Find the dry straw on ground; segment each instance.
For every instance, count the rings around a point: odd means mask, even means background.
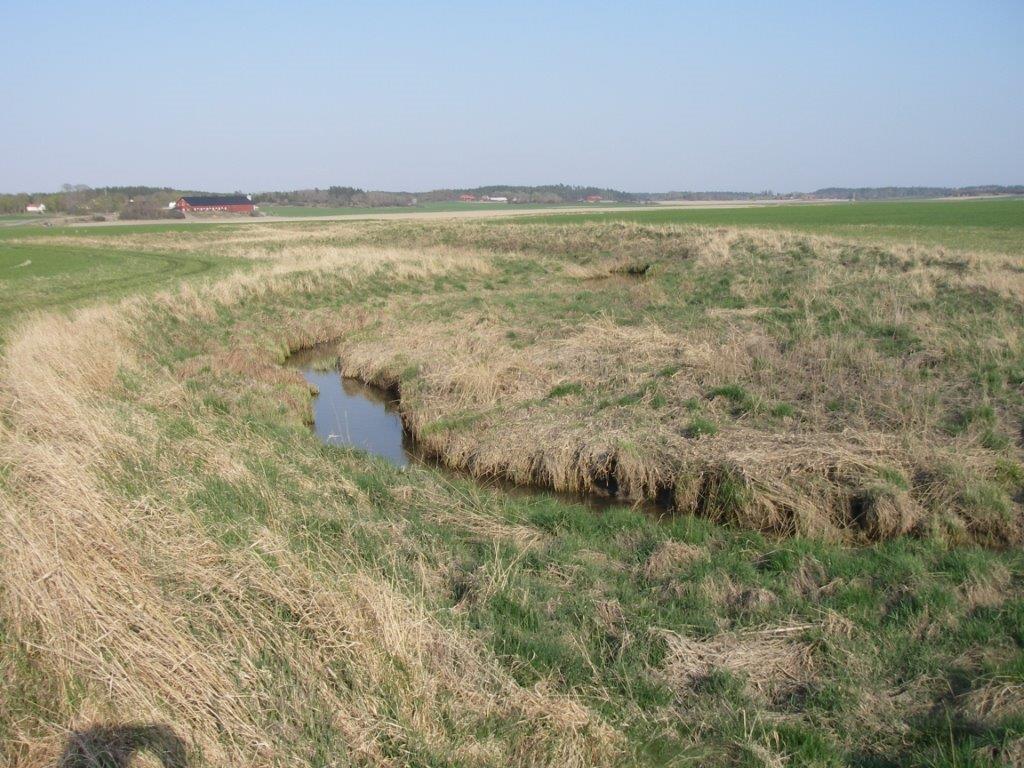
[[[603,765],[622,759],[624,738],[578,695],[543,684],[523,686],[475,633],[337,543],[310,556],[293,549],[284,522],[324,513],[341,524],[350,540],[381,528],[399,556],[404,520],[365,521],[370,502],[358,486],[312,455],[320,485],[296,467],[281,467],[317,504],[299,503],[257,466],[276,462],[272,447],[238,415],[228,436],[192,418],[188,438],[168,438],[167,421],[204,412],[201,376],[234,375],[245,393],[287,393],[291,375],[277,366],[286,350],[335,339],[347,374],[401,389],[403,419],[426,449],[467,472],[569,490],[617,489],[626,499],[671,495],[678,509],[777,534],[799,533],[840,540],[884,538],[936,528],[961,532],[963,539],[1006,544],[1020,539],[1020,502],[1004,516],[977,517],[961,491],[973,477],[993,477],[1000,456],[971,433],[937,444],[939,383],[916,374],[957,346],[959,336],[910,302],[948,285],[1009,296],[1024,284],[998,257],[966,256],[949,270],[946,255],[896,248],[879,259],[878,319],[915,327],[923,347],[916,359],[894,359],[837,337],[815,335],[809,294],[801,342],[786,347],[761,322],[771,289],[754,256],[808,251],[821,265],[809,289],[827,298],[846,284],[847,245],[772,233],[632,228],[512,229],[417,227],[388,235],[380,225],[281,228],[116,237],[118,245],[159,250],[202,250],[255,261],[254,269],[208,286],[58,317],[33,318],[9,338],[0,367],[0,612],[30,664],[57,690],[42,713],[20,722],[10,754],[23,766],[53,764],[71,727],[141,720],[168,724],[209,765],[268,765],[311,763],[311,732],[324,737],[340,761],[401,766],[414,751],[469,765]],[[670,324],[651,309],[676,300],[658,283],[621,287],[641,321],[627,325],[599,315],[575,326],[493,307],[469,307],[443,321],[420,317],[431,297],[399,291],[374,309],[329,310],[327,300],[369,278],[424,281],[453,273],[482,282],[501,272],[500,259],[534,253],[540,287],[555,296],[579,292],[581,283],[661,258],[739,270],[732,292],[757,310],[704,315],[693,325]],[[734,675],[756,696],[770,698],[816,674],[809,626],[784,625],[699,639],[668,627],[662,676],[682,695],[718,669]],[[528,552],[544,539],[533,527],[497,520],[468,499],[429,484],[397,491],[480,540]],[[264,516],[244,547],[232,546],[196,509],[196,467],[259,498]],[[167,339],[140,338],[141,328],[170,327],[185,335],[226,315],[233,319],[190,360],[175,361]],[[638,569],[659,581],[706,555],[678,544],[659,548]],[[803,403],[803,421],[758,422],[764,404],[780,400]],[[992,687],[971,704],[980,716],[1019,698],[1019,690]],[[707,393],[739,379],[759,401],[739,415],[729,397]],[[621,606],[606,599],[596,620],[625,648]],[[479,594],[496,593],[509,577],[496,557],[494,567],[472,575]],[[692,433],[692,399],[722,423],[717,434]],[[969,599],[983,607],[1001,583],[999,574],[969,587]],[[1019,345],[1022,331],[1007,320],[990,345]],[[629,401],[599,409],[583,394],[599,389]],[[855,403],[842,425],[825,405],[833,395]],[[270,328],[250,307],[284,307]],[[809,570],[800,577],[800,589],[825,589]],[[295,394],[289,411],[296,420],[308,404]],[[1000,426],[1013,415],[1005,408],[993,417]]]
[[[25,725],[11,751],[24,766],[51,764],[65,742],[65,728],[100,722],[148,721],[167,724],[211,765],[274,765],[309,758],[309,725],[335,732],[337,757],[358,764],[404,764],[393,747],[408,739],[470,764],[552,764],[585,766],[605,763],[617,752],[617,735],[572,697],[517,685],[472,636],[440,624],[410,596],[339,552],[314,569],[281,541],[272,519],[255,548],[233,551],[214,540],[189,505],[189,475],[168,476],[158,498],[125,496],[116,483],[127,467],[151,460],[161,438],[146,408],[125,408],[122,376],[132,372],[146,380],[147,398],[169,409],[194,407],[190,395],[172,378],[141,363],[132,335],[133,317],[144,305],[130,302],[122,307],[83,311],[71,319],[48,317],[27,323],[8,343],[0,375],[4,420],[0,435],[5,482],[0,493],[3,615],[41,673],[63,688],[62,708]],[[272,278],[239,277],[205,292],[158,298],[166,311],[188,316],[205,305],[264,298],[283,287]],[[245,470],[238,458],[260,452],[260,444],[202,435],[190,442],[186,460],[205,463],[232,479]],[[498,719],[511,725],[503,740],[483,744],[470,737],[477,725]],[[343,520],[355,511],[341,488],[331,511]],[[443,259],[409,264],[412,274],[446,268]],[[277,499],[276,514],[292,518],[305,512]],[[360,269],[358,254],[347,266]],[[259,491],[274,496],[273,485]]]

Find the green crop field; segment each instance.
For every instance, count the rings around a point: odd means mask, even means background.
[[[546,217],[527,217],[515,220],[515,224],[537,222],[569,224],[590,221],[626,221],[645,224],[692,224],[710,226],[766,227],[861,239],[868,238],[892,242],[938,245],[958,250],[982,250],[1024,253],[1024,198],[943,201],[913,201],[819,204],[791,204],[738,208],[710,209],[665,209],[651,208],[636,211],[577,214],[556,214]]]
[[[33,230],[17,228],[0,234],[0,337],[7,325],[21,315],[34,310],[59,310],[99,300],[113,299],[159,288],[173,287],[182,279],[214,274],[220,263],[219,259],[192,253],[157,253],[91,246],[84,248],[66,240],[74,230]],[[132,228],[137,232],[145,228]]]

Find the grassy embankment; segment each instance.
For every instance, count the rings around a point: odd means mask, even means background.
[[[232,229],[54,238],[52,244],[165,253],[204,252],[257,265],[216,285],[30,323],[12,336],[0,371],[3,539],[3,737],[9,756],[25,766],[50,759],[67,741],[66,727],[142,720],[172,727],[198,764],[310,762],[424,764],[994,765],[1020,754],[1024,730],[1024,571],[1020,543],[1023,273],[1017,257],[843,244],[818,238],[629,225],[401,225],[376,223]],[[659,521],[626,507],[601,515],[545,497],[513,498],[421,468],[405,472],[350,451],[321,447],[302,424],[309,402],[298,375],[277,366],[286,350],[335,338],[347,371],[400,387],[406,419],[420,438],[458,467],[565,486],[615,483],[627,494],[671,493],[681,512]]]

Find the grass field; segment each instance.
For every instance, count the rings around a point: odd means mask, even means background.
[[[887,242],[941,246],[957,250],[983,250],[1024,255],[1024,198],[951,201],[871,202],[804,205],[786,205],[728,209],[649,209],[634,211],[517,218],[515,223],[547,222],[564,224],[606,220],[626,221],[650,225],[667,224],[772,228],[859,239],[869,238]]]
[[[54,245],[51,234],[44,229],[19,229],[0,234],[0,338],[9,323],[33,310],[49,311],[77,306],[101,299],[113,299],[175,284],[181,279],[216,274],[218,259],[198,254],[158,254],[146,251],[113,250],[101,247],[78,247],[74,245]],[[54,230],[66,234],[74,230]]]
[[[205,273],[214,266],[214,260],[190,256],[153,254],[142,252],[113,252],[97,249],[54,248],[44,244],[22,244],[6,247],[0,243],[0,328],[10,319],[30,310],[50,310],[102,298],[114,298],[158,286],[167,286],[180,278]]]
[[[344,215],[361,215],[381,213],[442,212],[464,210],[470,206],[465,203],[455,202],[451,203],[437,203],[412,206],[370,207],[291,206],[285,205],[260,205],[260,211],[272,216],[303,217],[335,216]]]
[[[186,754],[190,765],[425,765],[997,766],[1024,756],[1024,466],[1024,270],[1013,202],[979,204],[969,226],[927,203],[877,209],[873,221],[836,221],[838,206],[780,214],[825,218],[727,228],[782,209],[689,212],[714,226],[632,220],[660,212],[516,222],[349,222],[29,231],[0,238],[0,272],[31,260],[35,274],[5,278],[7,333],[0,369],[0,753],[13,766],[52,765],[70,746],[105,744]],[[308,428],[309,390],[297,372],[280,366],[289,351],[326,342],[347,373],[399,390],[405,425],[452,473],[426,466],[402,470],[356,451],[322,446]],[[543,494],[511,495],[472,481],[472,475],[566,489],[617,489],[624,503],[601,513]],[[72,313],[37,316],[48,285],[69,303],[92,305]],[[175,286],[186,259],[212,265],[202,279]],[[628,502],[655,496],[676,510],[658,518]],[[896,244],[898,232],[920,230],[936,239]]]

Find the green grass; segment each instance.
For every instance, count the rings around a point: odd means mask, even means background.
[[[517,218],[512,224],[539,222],[555,224],[570,224],[588,221],[627,221],[645,224],[692,224],[710,226],[735,226],[776,228],[859,239],[874,238],[883,241],[940,245],[959,250],[989,250],[1024,255],[1024,198],[952,201],[913,201],[824,204],[791,204],[729,209],[648,209],[624,212],[616,211]]]
[[[298,217],[310,217],[379,214],[384,213],[399,213],[465,210],[470,206],[465,203],[456,203],[432,203],[413,206],[348,207],[283,205],[263,204],[259,206],[260,212],[273,216]]]
[[[787,755],[794,766],[995,766],[985,756],[1024,734],[1024,718],[1010,713],[979,721],[964,713],[962,698],[992,680],[1024,681],[1024,671],[1013,660],[1024,645],[1024,600],[1015,586],[995,605],[974,605],[961,597],[965,589],[1005,571],[1016,584],[1024,575],[1020,551],[993,552],[971,547],[952,549],[936,541],[905,539],[852,548],[802,538],[774,539],[684,515],[660,520],[621,506],[599,514],[548,495],[507,495],[425,469],[399,472],[381,461],[347,450],[321,450],[267,391],[243,404],[234,395],[248,386],[241,376],[204,377],[195,390],[233,406],[183,415],[203,428],[249,441],[255,429],[264,453],[250,461],[265,475],[307,475],[309,488],[356,487],[374,501],[357,519],[311,531],[309,515],[276,515],[296,555],[314,562],[331,557],[336,537],[362,565],[415,592],[424,571],[440,574],[441,587],[424,599],[454,627],[475,634],[521,686],[545,685],[577,696],[626,735],[627,764],[757,766],[765,753]],[[815,672],[809,680],[756,693],[749,674],[721,668],[681,686],[658,674],[669,653],[661,630],[677,631],[698,642],[794,623],[815,627],[793,636],[808,646]],[[405,292],[418,312],[431,292],[452,311],[450,284],[372,282],[343,290],[331,282],[286,304],[246,306],[229,319],[228,346],[278,326],[296,309],[328,307],[341,312]],[[231,486],[210,477],[190,502],[213,536],[235,551],[253,549],[270,517],[264,499],[280,492],[269,478],[254,489]],[[543,534],[543,545],[530,548],[487,536],[459,519],[472,515]],[[208,353],[205,337],[165,325],[157,314],[145,334],[158,348],[173,337],[186,357]],[[741,408],[752,396],[738,384],[723,384],[704,393]],[[909,720],[886,706],[896,690],[909,691],[922,713]],[[715,490],[722,504],[741,505],[746,488],[728,477]],[[696,547],[704,556],[653,565],[657,553],[673,546]],[[582,385],[569,380],[553,387],[546,397],[559,401],[584,394]],[[715,435],[719,427],[698,416],[688,423],[691,438]],[[289,490],[295,508],[317,508],[312,493]],[[678,374],[678,366],[662,366],[653,375],[658,382]],[[507,724],[492,723],[479,734],[497,739]],[[974,490],[979,505],[996,503],[985,486]],[[423,765],[444,765],[442,758],[412,751]],[[895,485],[907,480],[895,475],[883,479]],[[470,294],[480,286],[466,275]],[[400,547],[392,538],[400,520]],[[329,471],[315,460],[326,455]],[[489,575],[503,574],[498,587]]]
[[[161,254],[79,247],[51,243],[44,239],[13,243],[0,237],[0,334],[19,315],[36,310],[60,310],[94,301],[112,299],[173,285],[181,279],[215,274],[224,260],[196,254]]]
[[[416,657],[448,665],[447,646],[417,645],[417,655],[396,657],[383,684],[365,677],[358,658],[295,670],[295,656],[341,636],[332,654],[364,636],[319,632],[317,600],[367,578],[384,581],[452,635],[480,649],[516,685],[575,698],[621,735],[622,765],[991,766],[1024,734],[1024,715],[1007,707],[979,716],[968,707],[971,696],[992,687],[1024,685],[1024,555],[1019,549],[989,550],[922,535],[851,547],[812,538],[771,536],[686,513],[660,518],[620,505],[599,513],[548,494],[508,495],[426,466],[402,471],[357,451],[322,447],[302,422],[307,390],[271,364],[303,328],[327,329],[331,319],[371,314],[363,340],[394,343],[405,336],[377,322],[432,323],[470,331],[485,318],[512,349],[527,348],[601,319],[608,333],[652,321],[680,340],[695,328],[723,348],[752,327],[750,356],[834,339],[857,340],[851,354],[883,365],[889,389],[870,385],[863,394],[896,411],[920,376],[941,377],[956,396],[939,409],[936,445],[1019,421],[1019,351],[999,352],[999,332],[1019,327],[1019,300],[955,284],[956,269],[931,265],[939,291],[923,304],[887,253],[857,246],[845,250],[837,282],[814,287],[825,259],[796,249],[779,253],[740,243],[730,261],[703,263],[688,257],[688,243],[644,229],[637,244],[583,228],[558,241],[538,226],[535,238],[491,258],[486,274],[455,271],[433,278],[328,274],[212,308],[194,316],[158,304],[143,309],[131,329],[132,363],[110,389],[91,391],[82,411],[119,438],[99,452],[88,487],[109,501],[96,514],[114,516],[131,534],[124,545],[171,607],[182,648],[223,655],[258,716],[260,739],[295,762],[329,763],[345,753],[344,711],[331,710],[302,684],[308,678],[367,696],[387,733],[378,746],[396,765],[451,766],[448,743],[544,745],[551,733],[521,714],[474,720],[442,677],[421,691],[414,721],[397,708]],[[806,381],[769,359],[694,389],[682,386],[702,360],[652,358],[644,369],[629,355],[595,384],[570,371],[522,402],[522,413],[549,406],[579,424],[605,400],[631,425],[662,423],[669,407],[687,438],[704,447],[735,427],[771,429],[839,392],[786,393]],[[196,254],[173,256],[0,239],[0,323],[27,311],[125,295],[223,268],[204,235],[237,231],[195,227]],[[132,672],[136,657],[110,659],[102,641],[89,670],[49,655],[30,627],[0,621],[0,745],[71,722],[105,702],[108,681]],[[683,637],[706,650],[769,628],[807,651],[810,671],[758,684],[759,668],[715,664],[691,677],[672,674],[670,637]],[[1011,512],[1006,487],[1024,482],[1017,454],[1006,454],[994,478],[963,478],[959,503],[998,517]],[[513,230],[491,225],[461,232],[367,227],[367,237],[390,238],[415,250],[423,242],[502,249]],[[564,276],[563,268],[617,258],[649,247],[650,276],[629,286]],[[902,361],[920,352],[918,338],[886,314],[892,294],[901,317],[950,354],[902,381]],[[448,345],[428,345],[426,359],[405,358],[396,368],[409,403]],[[264,563],[285,580],[302,566],[312,585],[295,603],[256,579]],[[163,558],[155,547],[181,533],[181,545],[203,542],[203,583],[190,580],[188,558]],[[474,430],[490,415],[464,403],[453,413],[436,412],[430,430]],[[737,470],[708,487],[722,508],[742,508],[751,491]],[[35,464],[0,472],[0,488],[13,503],[40,478]],[[912,475],[880,470],[870,491],[883,495],[908,490]],[[64,432],[18,433],[38,454],[49,450]],[[95,600],[124,600],[127,617],[140,610],[131,591],[96,590]],[[709,311],[762,305],[772,311],[722,320]],[[187,717],[159,700],[151,710],[176,725]],[[246,642],[231,647],[218,632],[239,627]],[[193,709],[194,721],[221,726],[220,714]],[[80,229],[91,237],[124,234],[126,229]],[[92,544],[69,536],[62,553]],[[159,236],[170,226],[132,227]],[[140,631],[137,646],[147,649],[155,640]],[[58,536],[42,529],[36,547]],[[302,223],[315,236],[326,227]],[[32,557],[28,546],[8,556]]]

